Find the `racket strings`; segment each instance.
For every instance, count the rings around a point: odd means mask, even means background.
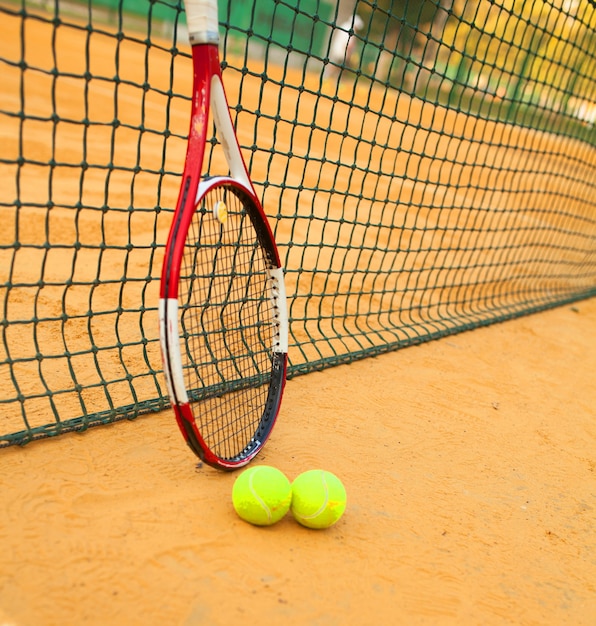
[[[271,377],[273,340],[276,330],[269,263],[243,201],[229,186],[215,188],[208,192],[197,209],[187,237],[181,268],[179,293],[186,295],[180,306],[180,324],[182,339],[182,362],[187,390],[200,431],[210,449],[224,459],[234,457],[250,444],[259,427],[267,400]],[[226,219],[218,219],[218,210],[224,202],[226,209]]]

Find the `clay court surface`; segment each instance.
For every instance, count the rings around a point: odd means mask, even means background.
[[[290,517],[267,529],[250,526],[237,518],[229,499],[235,475],[197,466],[168,413],[1,451],[0,598],[5,626],[30,626],[75,624],[182,625],[248,623],[321,624],[459,624],[590,625],[596,623],[596,562],[594,556],[596,512],[595,467],[596,299],[290,380],[278,426],[257,462],[277,466],[291,478],[304,470],[322,466],[338,474],[346,485],[349,502],[344,518],[328,531],[311,531],[297,525]]]
[[[0,626],[100,625],[301,624],[311,625],[456,624],[592,625],[596,623],[596,409],[596,300],[590,300],[290,380],[277,427],[257,463],[275,465],[291,478],[308,469],[324,467],[345,481],[349,504],[344,518],[328,531],[309,531],[288,518],[268,529],[253,527],[236,518],[229,498],[235,476],[196,465],[169,412],[0,451]],[[73,316],[60,327],[40,324],[35,335],[24,325],[9,325],[4,336],[13,358],[28,355],[41,342],[52,359],[40,362],[41,373],[59,389],[71,383],[66,364],[58,358],[66,346],[113,345],[120,339],[140,340],[137,307],[141,297],[156,306],[159,281],[143,282],[143,276],[158,276],[162,260],[151,242],[164,243],[172,213],[151,211],[159,191],[162,206],[174,206],[184,150],[189,102],[175,99],[165,120],[164,98],[121,84],[117,112],[125,126],[170,127],[178,137],[168,138],[113,129],[115,57],[112,38],[92,38],[90,100],[84,101],[76,78],[27,71],[24,88],[27,115],[47,118],[49,98],[63,122],[55,126],[30,120],[0,127],[3,148],[12,159],[19,150],[31,161],[20,170],[19,254],[8,248],[0,259],[0,281],[17,283],[38,281],[42,257],[47,287],[33,298],[26,289],[12,288],[6,310],[9,318]],[[326,214],[351,220],[357,205],[344,200],[368,185],[367,173],[350,165],[369,162],[379,195],[395,196],[398,206],[456,201],[451,175],[464,186],[486,184],[505,157],[510,170],[534,169],[527,151],[542,149],[555,159],[567,140],[495,124],[468,124],[464,116],[401,100],[392,128],[366,108],[377,96],[354,90],[355,109],[289,90],[229,70],[225,74],[232,101],[241,89],[247,110],[238,116],[242,145],[260,144],[251,164],[255,176],[272,184],[263,191],[267,213],[297,211],[313,221],[278,221],[280,243],[318,241],[343,247],[367,236],[378,243],[384,220],[402,220],[404,236],[421,237],[421,221],[432,230],[433,213],[385,213],[381,203],[371,202],[370,214],[380,213],[378,234],[321,221]],[[140,396],[156,395],[147,367],[160,368],[155,307],[145,314],[142,331],[148,339],[147,359],[133,347],[80,357],[73,367],[81,383],[95,384],[98,362],[106,379],[133,372]],[[58,29],[56,61],[46,53],[52,43],[49,26],[31,21],[24,33],[29,63],[50,70],[55,61],[64,73],[84,73],[85,33]],[[316,133],[262,116],[257,129],[250,111],[261,102],[280,103],[271,111],[337,130],[322,144]],[[133,83],[145,81],[143,49],[122,42],[120,75]],[[287,252],[287,267],[332,267],[337,257],[316,245],[308,252]],[[386,152],[351,140],[366,126],[369,132],[412,152],[405,164]],[[150,51],[151,84],[169,89],[170,55]],[[338,162],[332,190],[298,194],[297,184],[326,181],[321,155]],[[20,110],[20,69],[6,68],[3,107]],[[0,27],[1,57],[19,59],[18,30],[8,19]],[[11,245],[15,238],[16,210],[3,208],[0,243]],[[77,320],[88,309],[110,311],[118,297],[130,314]],[[190,93],[189,63],[180,59],[174,85],[177,92]],[[0,165],[3,196],[17,197],[14,169]],[[21,388],[33,394],[39,387],[39,370],[17,371]],[[74,393],[55,397],[64,419],[79,415]],[[134,212],[71,210],[78,193],[84,206],[145,207]],[[67,165],[53,170],[52,199],[56,204],[47,220],[48,170],[42,165],[51,159]],[[81,160],[116,166],[106,186],[105,170],[78,175]],[[100,280],[91,297],[85,284],[62,295],[61,280]],[[528,148],[517,155],[502,147],[487,153],[482,137]],[[102,390],[84,389],[88,410],[104,410]],[[43,406],[31,404],[29,416],[33,427],[51,420]],[[6,430],[23,428],[17,411],[1,416]],[[293,328],[297,341],[332,329],[332,322],[316,331]],[[128,386],[111,389],[114,402],[131,403]],[[83,115],[107,125],[90,127],[85,138],[79,122]],[[458,223],[474,231],[463,197]],[[289,293],[303,293],[298,274],[288,274]],[[457,170],[433,169],[434,162],[456,159]],[[327,317],[339,305],[311,299]],[[441,130],[447,128],[462,141],[441,143]],[[553,182],[535,175],[531,182],[547,192]],[[75,237],[83,247],[74,261],[70,247]],[[325,274],[325,285],[343,280],[341,273]],[[498,207],[508,199],[500,192],[489,198]],[[30,247],[47,239],[52,246],[43,252]],[[515,219],[528,226],[531,215],[520,213]],[[397,110],[390,93],[382,105]],[[422,294],[431,302],[441,294]],[[353,270],[349,257],[341,266]],[[119,283],[125,270],[130,282]],[[159,166],[171,174],[157,176]]]

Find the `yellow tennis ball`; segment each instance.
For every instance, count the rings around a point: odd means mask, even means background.
[[[232,493],[232,500],[234,508],[241,519],[259,526],[267,526],[275,523],[285,516],[291,504],[292,492],[290,481],[280,470],[269,466],[256,466],[243,471],[234,483]]]
[[[291,510],[296,520],[301,524],[309,528],[321,529],[330,527],[340,519],[346,509],[347,497],[345,489],[339,478],[330,472],[322,470],[310,470],[299,475],[292,483],[292,497]]]

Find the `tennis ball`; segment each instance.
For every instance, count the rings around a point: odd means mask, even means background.
[[[337,522],[345,511],[347,499],[345,488],[339,478],[330,472],[322,470],[310,470],[299,475],[292,483],[292,497],[291,510],[296,520],[301,524],[309,528],[319,529],[328,528]]]
[[[233,486],[232,495],[233,506],[240,518],[250,523],[261,526],[271,525],[280,520],[288,511],[291,503],[292,493],[290,481],[280,470],[269,466],[255,466],[244,471],[236,480]]]

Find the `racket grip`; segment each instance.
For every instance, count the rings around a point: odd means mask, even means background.
[[[218,9],[217,0],[185,0],[189,38],[191,45],[198,44],[218,44],[219,40],[218,21]]]

